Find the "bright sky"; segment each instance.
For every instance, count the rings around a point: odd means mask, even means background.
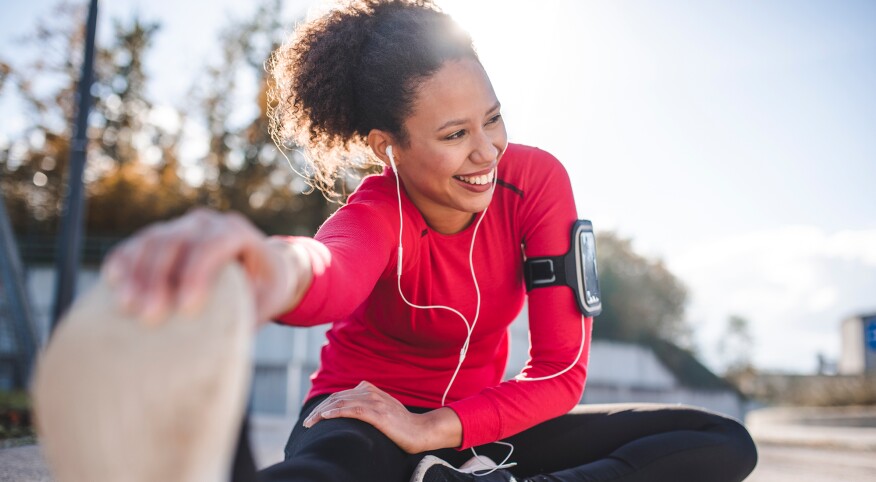
[[[720,367],[716,346],[730,313],[749,318],[756,343],[755,362],[762,368],[811,373],[818,352],[835,359],[840,349],[839,324],[847,315],[876,311],[876,119],[876,3],[866,0],[794,0],[682,1],[445,0],[439,3],[470,31],[501,101],[512,141],[536,145],[556,155],[570,170],[581,217],[592,219],[597,230],[613,229],[633,239],[640,252],[663,259],[690,289],[689,316],[701,354],[710,365]],[[104,33],[110,16],[127,18],[133,11],[164,24],[149,63],[154,82],[153,101],[177,105],[214,51],[210,42],[227,17],[247,12],[252,3],[227,0],[117,0],[101,4]],[[14,39],[50,10],[50,0],[2,1],[0,57],[14,56]],[[0,102],[7,129],[16,126],[14,109],[9,102]],[[313,2],[288,1],[286,11],[291,19]]]

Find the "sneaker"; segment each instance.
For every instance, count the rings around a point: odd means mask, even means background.
[[[458,469],[437,457],[429,455],[422,459],[415,470],[410,482],[471,482],[475,481],[486,482],[518,482],[507,470],[500,469],[488,474],[474,476],[473,471],[490,470],[496,467],[495,463],[487,457],[474,457]]]
[[[251,349],[255,328],[255,308],[245,276],[239,265],[231,264],[220,273],[202,312],[191,317],[175,312],[157,327],[120,314],[110,288],[103,280],[75,303],[58,327],[38,363],[33,384],[34,406],[40,445],[55,479],[67,482],[151,482],[155,481],[212,482],[227,481],[244,410],[251,376]]]

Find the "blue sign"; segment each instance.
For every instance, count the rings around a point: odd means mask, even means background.
[[[876,351],[876,320],[873,320],[866,323],[865,330],[866,343],[870,350]]]

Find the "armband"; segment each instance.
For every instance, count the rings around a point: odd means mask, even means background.
[[[587,220],[578,220],[572,225],[570,250],[565,255],[550,257],[527,258],[524,263],[524,275],[527,292],[539,288],[553,286],[567,286],[571,288],[574,294],[580,311],[586,316],[598,316],[601,312],[601,298],[597,271],[595,237],[591,222]]]

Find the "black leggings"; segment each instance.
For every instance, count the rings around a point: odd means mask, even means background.
[[[639,404],[605,404],[601,405],[580,405],[567,414],[540,424],[505,440],[515,446],[511,460],[518,464],[509,470],[516,478],[540,482],[597,481],[634,482],[741,481],[754,469],[757,459],[756,448],[746,429],[735,420],[708,411],[677,405]],[[302,425],[303,420],[324,397],[316,397],[306,403],[287,443],[284,461],[258,472],[259,482],[324,482],[345,481],[408,482],[417,463],[426,455],[433,454],[458,467],[472,456],[471,450],[444,449],[412,455],[407,454],[371,425],[354,419],[323,420],[306,430]],[[499,462],[508,453],[508,447],[490,443],[475,450]],[[428,410],[410,407],[410,411],[423,412]]]

